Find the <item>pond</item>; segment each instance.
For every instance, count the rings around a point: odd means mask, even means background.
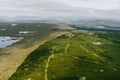
[[[1,31],[5,31],[7,29],[0,29]]]
[[[4,48],[13,44],[22,40],[24,38],[20,37],[16,37],[4,36],[0,36],[0,48]]]
[[[19,34],[27,34],[32,33],[32,31],[19,31]]]

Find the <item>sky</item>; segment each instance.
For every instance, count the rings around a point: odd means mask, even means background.
[[[0,17],[4,17],[6,16],[10,17],[21,16],[37,16],[43,18],[54,17],[59,18],[57,17],[72,18],[89,18],[112,19],[120,19],[120,0],[0,0]]]

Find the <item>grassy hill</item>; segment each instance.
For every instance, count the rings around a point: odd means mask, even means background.
[[[57,38],[47,42],[38,48],[29,55],[24,61],[21,66],[18,67],[17,71],[13,74],[9,80],[119,80],[120,78],[119,74],[120,74],[120,50],[119,51],[120,43],[120,37],[119,39],[120,34],[119,33],[107,32],[98,32],[75,30],[77,31],[70,32]]]

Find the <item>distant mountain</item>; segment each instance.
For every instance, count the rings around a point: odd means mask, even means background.
[[[106,20],[102,19],[104,20],[100,19],[89,19],[85,18],[73,17],[55,17],[57,16],[53,17],[51,17],[45,16],[47,17],[33,16],[16,16],[12,17],[4,16],[0,16],[0,22],[17,22],[15,21],[20,22],[40,22],[55,23],[65,23],[78,25],[82,25],[85,26],[83,25],[87,26],[86,25],[90,26],[103,25],[117,26],[120,27],[120,21],[118,20]]]
[[[0,17],[1,20],[41,20],[41,18],[36,16],[15,16],[13,17],[4,16]]]

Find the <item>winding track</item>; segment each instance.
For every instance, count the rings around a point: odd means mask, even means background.
[[[65,53],[69,52],[68,51],[68,49],[70,45],[70,41],[69,38],[65,49]]]
[[[45,80],[48,80],[47,74],[49,65],[50,60],[54,57],[54,48],[52,51],[52,55],[49,56],[47,60],[47,62],[45,68],[45,77],[44,75]]]
[[[104,61],[106,60],[94,53],[91,54],[97,57],[103,61]],[[81,45],[81,46],[85,51],[89,53],[88,49]]]
[[[111,64],[112,63],[108,61],[98,55],[94,53],[91,54],[95,56],[98,58],[103,61],[109,63],[107,64]],[[81,45],[82,48],[88,53],[89,53],[88,49]],[[116,70],[116,68],[114,66],[110,67],[114,70]]]
[[[10,53],[8,54],[10,55],[0,56],[0,70],[1,68],[0,73],[0,80],[8,80],[17,69],[19,66],[20,65],[22,64],[24,60],[27,56],[41,45],[48,41],[49,41],[57,37],[68,33],[66,32],[56,32],[52,34],[51,34],[45,38],[35,42],[35,45],[29,48],[25,49],[14,46],[8,50],[6,50],[6,53]]]

